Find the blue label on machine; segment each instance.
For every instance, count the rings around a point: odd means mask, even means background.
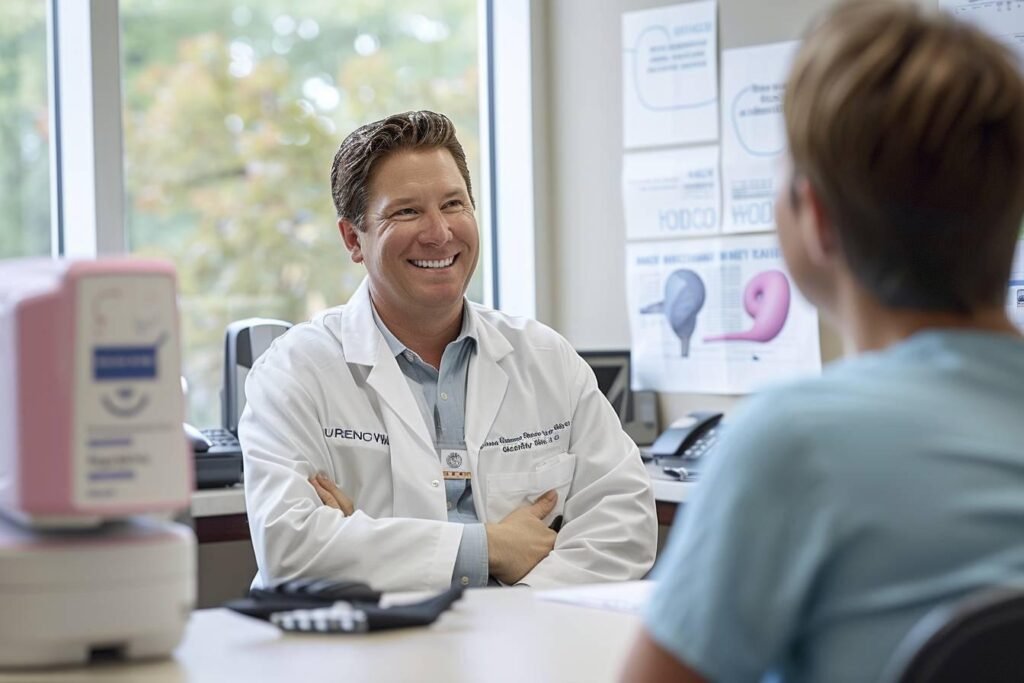
[[[157,376],[157,366],[156,359],[157,347],[153,346],[143,347],[95,347],[93,358],[94,380],[152,379]]]

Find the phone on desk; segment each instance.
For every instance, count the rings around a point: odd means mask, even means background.
[[[245,405],[244,383],[249,371],[257,358],[269,347],[273,340],[285,333],[292,325],[286,321],[258,318],[249,318],[228,324],[225,335],[224,380],[222,392],[222,426],[198,429],[188,424],[184,425],[186,435],[192,445],[195,457],[196,487],[200,489],[230,486],[239,483],[242,478],[242,451],[237,437],[238,423]]]
[[[191,444],[195,460],[196,488],[201,489],[231,486],[240,482],[242,475],[242,453],[240,445],[234,434],[222,428],[210,428],[201,430],[185,422],[184,429],[187,438]]]
[[[685,419],[676,422],[659,436],[648,451],[657,464],[662,466],[664,472],[681,480],[688,480],[696,478],[704,458],[713,448],[720,434],[723,413],[707,411],[697,411],[687,415]]]

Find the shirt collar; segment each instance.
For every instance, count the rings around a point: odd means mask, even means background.
[[[407,346],[400,341],[388,328],[379,316],[371,300],[371,310],[374,322],[384,338],[387,345],[393,356],[397,357],[407,350]],[[467,339],[472,339],[475,344],[477,340],[475,320],[468,303],[464,301],[462,323],[459,335],[451,344],[458,344]]]

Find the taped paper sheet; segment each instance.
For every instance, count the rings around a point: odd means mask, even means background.
[[[774,201],[780,184],[788,181],[783,175],[786,145],[786,140],[782,110],[785,80],[799,42],[787,42],[725,51],[722,57],[722,134],[723,214],[723,232],[749,232],[773,230],[775,226]]]
[[[624,156],[623,173],[623,201],[625,213],[627,239],[646,238],[669,238],[719,233],[720,193],[717,146],[702,147],[628,153]]]
[[[667,145],[714,140],[718,137],[717,39],[717,2],[707,0],[622,14],[624,144],[626,148]]]

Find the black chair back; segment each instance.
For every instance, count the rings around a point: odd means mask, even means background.
[[[975,593],[952,605],[937,608],[925,616],[908,634],[898,647],[881,681],[887,683],[1024,683],[1024,588],[994,588]]]

